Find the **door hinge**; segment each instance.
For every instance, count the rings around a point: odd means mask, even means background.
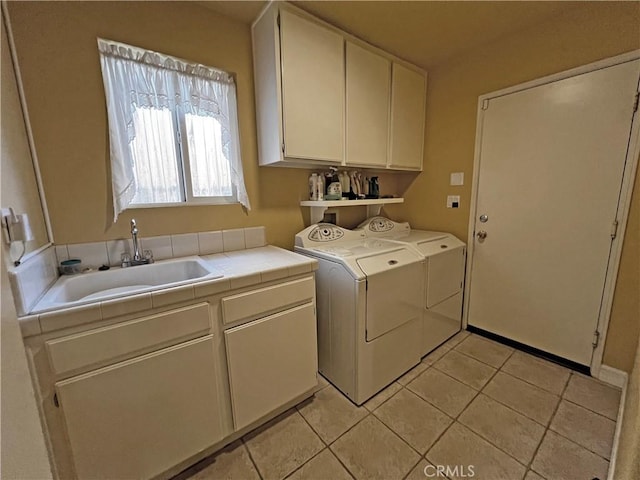
[[[595,330],[594,333],[594,338],[592,344],[592,345],[594,349],[597,348],[598,344],[599,344],[600,332],[597,330]]]
[[[285,153],[285,144],[283,141],[282,146],[282,153]]]
[[[281,21],[280,18],[280,14],[278,13],[276,21],[277,21],[277,25],[279,29],[281,24],[280,21]]]
[[[633,111],[634,113],[638,110],[640,99],[640,92],[636,92],[635,94],[633,107]]]
[[[612,239],[615,239],[617,235],[618,221],[616,220],[614,220],[612,224],[611,230],[610,234]]]
[[[59,401],[56,393],[53,397],[53,400],[55,407],[60,407]]]
[[[482,105],[482,110],[487,110],[489,106],[489,99],[484,99]]]

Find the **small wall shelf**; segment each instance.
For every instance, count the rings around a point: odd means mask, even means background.
[[[317,223],[322,221],[325,212],[328,208],[335,207],[362,206],[367,206],[367,216],[369,217],[379,215],[382,206],[386,204],[396,204],[404,202],[404,198],[381,198],[379,199],[349,200],[303,201],[299,202],[301,206],[311,207],[311,223]]]

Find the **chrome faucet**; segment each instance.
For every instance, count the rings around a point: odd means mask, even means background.
[[[142,257],[140,253],[138,241],[138,233],[139,231],[137,227],[136,220],[132,218],[131,223],[131,232],[133,244],[133,262],[141,261]]]
[[[136,220],[132,218],[131,223],[131,231],[133,246],[133,256],[126,252],[122,254],[122,261],[121,265],[123,268],[133,266],[148,264],[154,263],[153,254],[150,250],[146,250],[141,253],[138,239],[139,229],[138,231]]]

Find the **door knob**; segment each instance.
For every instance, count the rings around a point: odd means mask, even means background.
[[[487,236],[487,232],[485,231],[479,231],[476,235],[479,241],[484,241],[484,238],[485,240]]]

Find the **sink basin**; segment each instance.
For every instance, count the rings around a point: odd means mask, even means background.
[[[163,261],[151,264],[125,268],[113,268],[107,271],[101,271],[61,277],[44,296],[36,306],[35,310],[40,311],[52,308],[99,301],[154,289],[177,286],[201,280],[220,278],[222,274],[211,267],[199,257],[187,257],[187,258]]]

